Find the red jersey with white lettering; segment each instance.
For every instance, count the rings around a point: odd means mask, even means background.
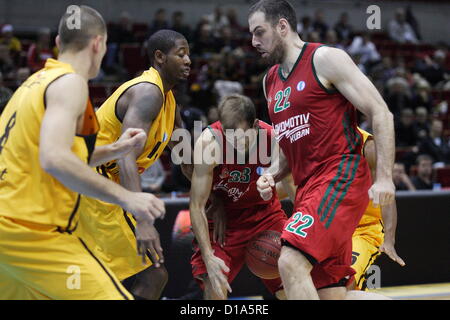
[[[265,168],[270,166],[271,149],[271,145],[273,137],[271,125],[259,120],[259,129],[255,144],[249,150],[247,159],[238,157],[237,153],[231,144],[226,140],[221,123],[218,121],[209,126],[222,149],[222,163],[214,168],[213,179],[212,192],[221,198],[224,204],[228,219],[233,218],[233,213],[237,213],[235,218],[241,220],[246,217],[240,217],[244,211],[250,213],[258,215],[261,211],[267,215],[267,211],[257,210],[245,210],[251,208],[260,209],[261,206],[266,207],[274,201],[279,202],[277,197],[268,201],[264,201],[257,190],[256,183]],[[263,217],[256,216],[250,219],[259,219]]]
[[[322,167],[335,162],[339,162],[344,154],[360,154],[363,143],[363,139],[357,128],[357,116],[355,107],[341,94],[336,90],[327,89],[319,82],[312,60],[316,49],[322,44],[306,42],[290,74],[285,79],[281,72],[280,65],[273,66],[267,74],[265,84],[268,103],[269,113],[277,139],[288,160],[293,176],[296,185],[303,187],[309,178],[316,175]]]

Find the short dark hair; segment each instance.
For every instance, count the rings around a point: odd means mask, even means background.
[[[148,53],[151,65],[155,64],[154,63],[154,56],[156,51],[158,50],[164,53],[164,54],[168,54],[169,52],[175,45],[176,40],[182,39],[187,41],[185,37],[181,33],[175,32],[177,31],[163,29],[158,31],[151,35],[147,43]]]
[[[79,28],[71,27],[71,19],[73,19],[72,13],[66,12],[62,17],[59,24],[58,33],[60,40],[60,48],[61,52],[68,50],[80,51],[84,49],[92,38],[99,35],[106,35],[107,31],[106,23],[98,11],[88,6],[81,5],[80,7],[80,21]]]
[[[233,94],[226,96],[221,100],[218,108],[219,112],[219,119],[224,129],[234,129],[236,125],[245,120],[249,126],[252,126],[256,118],[256,112],[255,107],[251,99],[246,96],[238,94]]]
[[[248,17],[257,12],[264,12],[266,20],[270,22],[272,26],[276,25],[281,18],[283,18],[287,20],[292,30],[296,33],[297,27],[297,20],[296,13],[290,3],[284,0],[261,0],[250,7]]]

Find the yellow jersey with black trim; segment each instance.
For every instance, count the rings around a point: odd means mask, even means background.
[[[155,119],[154,119],[147,135],[147,140],[143,151],[136,161],[139,173],[142,173],[157,160],[170,140],[174,126],[176,108],[176,104],[174,96],[171,90],[165,94],[161,77],[156,69],[150,68],[141,75],[121,85],[104,103],[97,111],[97,116],[101,125],[101,130],[98,135],[97,141],[97,145],[104,145],[112,143],[118,140],[122,132],[122,122],[117,118],[116,106],[119,99],[130,87],[145,82],[151,83],[155,85],[160,89],[163,96],[163,104],[160,111]],[[116,182],[120,184],[119,169],[116,161],[111,161],[97,168],[98,172]]]
[[[382,219],[381,207],[374,207],[372,201],[370,201],[366,210],[363,215],[359,224],[359,226],[364,225],[372,224],[375,223],[379,223]],[[359,132],[362,134],[363,138],[363,145],[365,145],[366,141],[374,139],[372,135],[366,131],[358,127]],[[364,148],[361,149],[364,150]]]
[[[45,112],[45,94],[49,85],[62,76],[75,72],[71,65],[49,58],[43,68],[31,76],[19,87],[10,100],[0,118],[0,215],[15,220],[36,224],[56,226],[61,230],[70,232],[74,230],[78,220],[77,211],[80,200],[80,195],[66,187],[52,176],[44,171],[40,165],[39,152],[41,123]],[[83,129],[74,137],[71,149],[82,161],[88,162],[95,145],[95,138],[99,128],[93,107],[88,100],[84,116]]]

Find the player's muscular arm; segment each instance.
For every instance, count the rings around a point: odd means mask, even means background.
[[[229,268],[225,264],[223,260],[215,256],[211,246],[211,241],[209,236],[208,223],[205,211],[205,206],[211,190],[213,178],[213,170],[216,165],[213,154],[213,145],[215,142],[212,134],[206,129],[196,143],[194,150],[203,153],[203,161],[198,164],[195,162],[192,176],[190,200],[190,214],[193,231],[199,246],[207,271],[208,278],[217,297],[225,298],[224,293],[225,290],[231,291],[228,281],[224,273],[229,272]]]
[[[395,188],[392,181],[392,172],[395,154],[395,145],[393,116],[383,99],[375,87],[370,81],[358,68],[347,54],[343,51],[339,49],[326,47],[322,47],[316,50],[314,57],[314,64],[320,81],[327,87],[334,86],[343,95],[359,110],[371,119],[374,132],[377,158],[376,175],[376,179],[369,193],[375,205],[382,204],[388,204],[394,200],[395,192]]]
[[[190,204],[190,214],[193,231],[200,248],[203,258],[207,257],[213,254],[210,242],[207,218],[205,211],[205,207],[211,191],[213,176],[213,171],[216,164],[212,161],[206,161],[211,159],[206,159],[201,163],[195,163],[194,166],[191,183]],[[207,156],[205,151],[215,143],[213,136],[208,130],[205,130],[196,143],[194,150],[204,152],[205,157]]]
[[[71,150],[77,127],[83,119],[84,113],[88,99],[88,89],[86,81],[80,76],[75,74],[71,74],[62,77],[55,81],[47,88],[46,97],[46,109],[41,126],[39,153],[41,167],[68,188],[76,192],[108,202],[117,204],[132,212],[140,219],[151,221],[161,216],[165,212],[163,203],[157,202],[149,203],[148,195],[138,194],[127,191],[117,184],[97,174],[77,157]]]
[[[404,261],[397,254],[395,248],[395,242],[397,222],[397,209],[395,199],[393,202],[387,205],[382,205],[381,208],[382,218],[384,226],[385,235],[384,238],[384,242],[380,249],[380,251],[384,252],[393,260],[397,262],[403,266],[405,265]],[[376,175],[376,164],[377,166],[375,144],[373,140],[369,139],[364,145],[364,155],[369,165],[373,179]]]
[[[118,102],[118,110],[119,116],[122,120],[122,134],[132,128],[140,129],[147,134],[152,123],[160,111],[163,103],[162,93],[158,87],[149,83],[141,83],[130,88],[122,97]],[[120,176],[120,180],[122,185],[129,190],[134,191],[141,191],[141,182],[136,162],[139,156],[142,154],[145,143],[140,146],[131,150],[131,151],[118,161]]]

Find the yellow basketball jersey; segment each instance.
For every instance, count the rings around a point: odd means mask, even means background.
[[[372,201],[370,201],[366,210],[363,215],[359,224],[359,226],[364,225],[370,224],[377,223],[382,219],[382,216],[380,207],[375,208],[372,203]],[[372,135],[366,131],[358,127],[358,129],[362,135],[363,137],[363,143],[365,144],[367,140],[369,140],[374,139]]]
[[[116,104],[124,92],[131,87],[139,83],[148,82],[154,84],[160,89],[163,96],[163,104],[159,113],[152,123],[147,135],[147,139],[144,150],[137,160],[138,173],[142,173],[156,161],[170,140],[174,125],[176,106],[174,95],[171,90],[165,95],[161,77],[156,69],[150,68],[140,76],[129,81],[120,86],[104,103],[97,112],[97,116],[101,126],[101,130],[98,135],[97,142],[98,145],[105,145],[115,142],[120,136],[122,132],[122,123],[118,118],[116,112]],[[97,168],[98,172],[118,183],[120,182],[119,173],[119,169],[116,161],[112,161]]]
[[[7,105],[0,119],[0,215],[10,218],[30,223],[57,226],[62,230],[71,232],[75,228],[78,218],[76,214],[81,196],[67,188],[41,168],[39,156],[40,131],[45,109],[45,93],[48,86],[54,81],[64,75],[74,72],[73,68],[68,64],[52,59],[48,59],[44,68],[29,77],[16,91]],[[87,162],[95,144],[95,137],[98,130],[98,123],[92,105],[88,102],[84,118],[83,128],[73,140],[72,150],[82,161]]]

